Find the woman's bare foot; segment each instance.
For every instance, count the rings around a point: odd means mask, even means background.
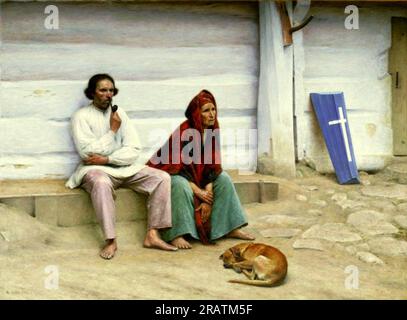
[[[171,241],[171,244],[175,246],[180,249],[191,249],[192,247],[192,245],[181,236],[180,236]]]
[[[105,259],[109,260],[113,258],[117,249],[117,244],[115,239],[107,239],[106,242],[105,246],[103,248],[100,253],[100,256]]]
[[[170,251],[174,251],[178,250],[178,248],[167,243],[160,238],[157,229],[150,229],[147,233],[146,237],[144,241],[144,247],[149,248],[155,248]]]
[[[240,229],[236,229],[227,234],[227,237],[234,238],[236,238],[246,240],[255,240],[255,237],[249,234],[244,232]]]

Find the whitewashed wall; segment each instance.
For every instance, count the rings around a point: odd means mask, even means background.
[[[388,51],[391,45],[391,16],[407,16],[407,10],[403,9],[379,7],[359,8],[359,30],[347,30],[344,26],[345,17],[344,7],[330,8],[318,8],[312,8],[311,13],[315,16],[312,22],[301,32],[295,33],[294,59],[295,63],[295,111],[297,119],[297,151],[299,159],[305,159],[320,172],[332,172],[333,170],[320,129],[313,111],[309,96],[310,92],[321,92],[344,91],[351,133],[358,169],[363,170],[375,170],[383,168],[388,158],[392,156],[391,99],[391,78],[388,72]]]
[[[1,4],[2,14],[1,84],[0,91],[0,179],[47,178],[65,178],[73,171],[78,161],[70,135],[69,126],[70,117],[74,111],[88,102],[82,93],[89,77],[96,73],[107,72],[115,78],[120,91],[114,102],[127,111],[139,133],[144,147],[142,161],[146,160],[184,118],[183,113],[190,100],[199,90],[206,88],[213,92],[218,102],[221,129],[233,134],[231,138],[223,139],[222,144],[225,168],[239,168],[256,165],[257,145],[252,145],[249,153],[249,129],[256,129],[256,118],[259,64],[258,13],[257,3],[215,4],[183,3],[112,4],[90,3],[72,4],[58,3],[60,21],[58,30],[48,30],[44,28],[44,7],[50,3],[21,3],[7,2]],[[244,129],[247,134],[237,133],[237,129]]]

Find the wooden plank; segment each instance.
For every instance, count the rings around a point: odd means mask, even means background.
[[[8,119],[0,118],[0,149],[3,155],[10,154],[23,154],[30,155],[49,153],[71,152],[75,151],[70,131],[70,123],[67,121],[59,122],[33,118],[15,119]],[[131,121],[139,134],[142,145],[149,146],[155,141],[160,141],[164,142],[170,134],[185,119],[185,117],[167,119],[163,118],[154,119],[150,118],[146,119],[135,119]],[[222,129],[226,130],[231,128],[233,134],[238,130],[256,129],[256,116],[245,116],[243,117],[220,117],[219,121]],[[163,143],[157,142],[157,147]],[[158,136],[161,140],[157,140]]]
[[[59,154],[24,155],[5,155],[0,158],[0,180],[11,179],[33,179],[31,178],[47,179],[66,178],[74,171],[79,161],[78,156],[74,153],[63,153]]]
[[[116,80],[116,86],[120,89],[119,93],[114,99],[114,103],[123,108],[128,112],[132,112],[135,117],[170,117],[182,115],[192,97],[203,88],[210,90],[214,95],[217,101],[219,112],[225,115],[238,111],[255,113],[257,106],[257,77],[240,75],[231,76],[220,75],[216,76],[189,78],[182,78],[173,80],[157,81],[126,81]],[[88,99],[84,96],[83,91],[87,84],[87,79],[81,81],[20,81],[14,82],[4,81],[0,82],[0,99],[2,107],[1,115],[5,118],[19,118],[32,117],[44,119],[62,120],[70,118],[74,111],[80,107],[88,104]]]
[[[308,98],[310,93],[335,92],[339,91],[344,92],[346,105],[347,110],[362,110],[368,112],[373,112],[385,115],[390,113],[391,109],[391,94],[390,90],[391,82],[391,77],[389,76],[381,80],[376,79],[337,77],[306,78],[305,77],[303,83],[305,95]],[[313,112],[313,108],[309,100],[303,111],[308,112]]]
[[[394,17],[392,20],[392,46],[389,57],[389,69],[392,75],[392,115],[393,137],[393,151],[394,155],[407,155],[407,127],[406,123],[407,115],[407,66],[406,62],[407,52],[407,18],[398,18]]]
[[[390,18],[393,12],[386,10],[375,9],[367,10],[360,10],[359,14],[360,28],[357,30],[350,30],[346,29],[344,23],[347,16],[344,12],[344,7],[339,8],[313,7],[310,11],[310,15],[314,15],[312,22],[303,29],[304,46],[309,47],[342,48],[353,48],[355,49],[368,48],[378,53],[388,49],[390,46],[391,36],[390,38],[391,30]],[[399,9],[397,14],[401,14],[406,10]]]
[[[366,8],[373,7],[407,7],[407,2],[404,0],[360,0],[349,2],[351,1],[337,0],[314,0],[311,4],[312,6],[333,7],[339,7],[343,8],[347,5],[351,4],[360,7]]]
[[[44,12],[45,6],[52,3],[8,3],[2,4],[2,42],[34,41],[48,43],[102,43],[114,45],[145,47],[194,47],[228,45],[247,45],[258,46],[258,21],[257,4],[240,3],[228,4],[198,4],[130,3],[58,3],[59,17],[59,29],[48,30],[44,26],[44,21],[47,16]]]
[[[75,152],[69,153],[38,155],[22,155],[18,156],[14,155],[5,155],[0,158],[0,181],[7,179],[62,179],[68,178],[74,171],[80,161]],[[249,147],[247,144],[243,146],[222,146],[222,165],[224,169],[239,169],[247,171],[255,170],[257,162],[257,150],[256,146]],[[156,150],[150,149],[143,149],[138,160],[141,163],[145,163]]]
[[[280,19],[281,23],[283,42],[284,46],[292,45],[293,41],[292,34],[291,35],[290,28],[292,27],[291,24],[287,10],[284,2],[276,2],[276,6],[279,12]]]
[[[377,156],[385,157],[391,155],[391,146],[392,132],[389,121],[382,114],[350,111],[348,113],[349,123],[355,155],[357,159],[361,157],[367,158]],[[327,152],[321,132],[314,113],[304,114],[305,121],[309,124],[303,132],[305,144],[304,148],[307,158],[311,159],[315,159],[319,157],[322,151]],[[358,162],[357,162],[359,169],[364,170],[360,167]]]
[[[258,75],[258,49],[251,46],[234,46],[191,48],[137,48],[133,47],[87,44],[49,44],[34,43],[30,44],[2,44],[2,80],[10,81],[33,80],[79,80],[88,79],[91,75],[102,72],[110,73],[120,80],[157,80],[225,74]]]
[[[369,78],[373,79],[382,78],[387,75],[387,54],[380,55],[375,52],[368,49],[336,48],[313,47],[311,48],[305,48],[305,68],[303,76],[308,78],[321,77],[334,77],[338,75],[342,77],[355,78],[360,78],[361,74],[365,78]]]

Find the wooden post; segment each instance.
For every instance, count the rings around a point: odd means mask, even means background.
[[[289,17],[285,4],[284,0],[283,2],[276,2],[277,8],[278,8],[281,22],[283,41],[284,46],[287,46],[292,44],[293,42],[292,33],[290,32],[291,26],[292,28],[291,23]]]

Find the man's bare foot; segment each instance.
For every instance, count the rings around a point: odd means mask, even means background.
[[[192,247],[192,245],[181,236],[180,236],[171,241],[171,244],[175,246],[180,249],[191,249]]]
[[[117,249],[117,244],[115,239],[107,239],[106,242],[105,246],[103,248],[100,253],[100,256],[105,259],[109,260],[113,258]]]
[[[255,240],[255,237],[249,234],[244,232],[240,229],[236,229],[227,234],[227,237],[234,238],[236,238],[246,240]]]
[[[146,237],[144,241],[144,247],[151,248],[155,248],[170,251],[174,251],[178,250],[178,248],[174,246],[167,243],[160,238],[159,235],[158,231],[156,229],[152,229],[147,232],[147,233]]]

